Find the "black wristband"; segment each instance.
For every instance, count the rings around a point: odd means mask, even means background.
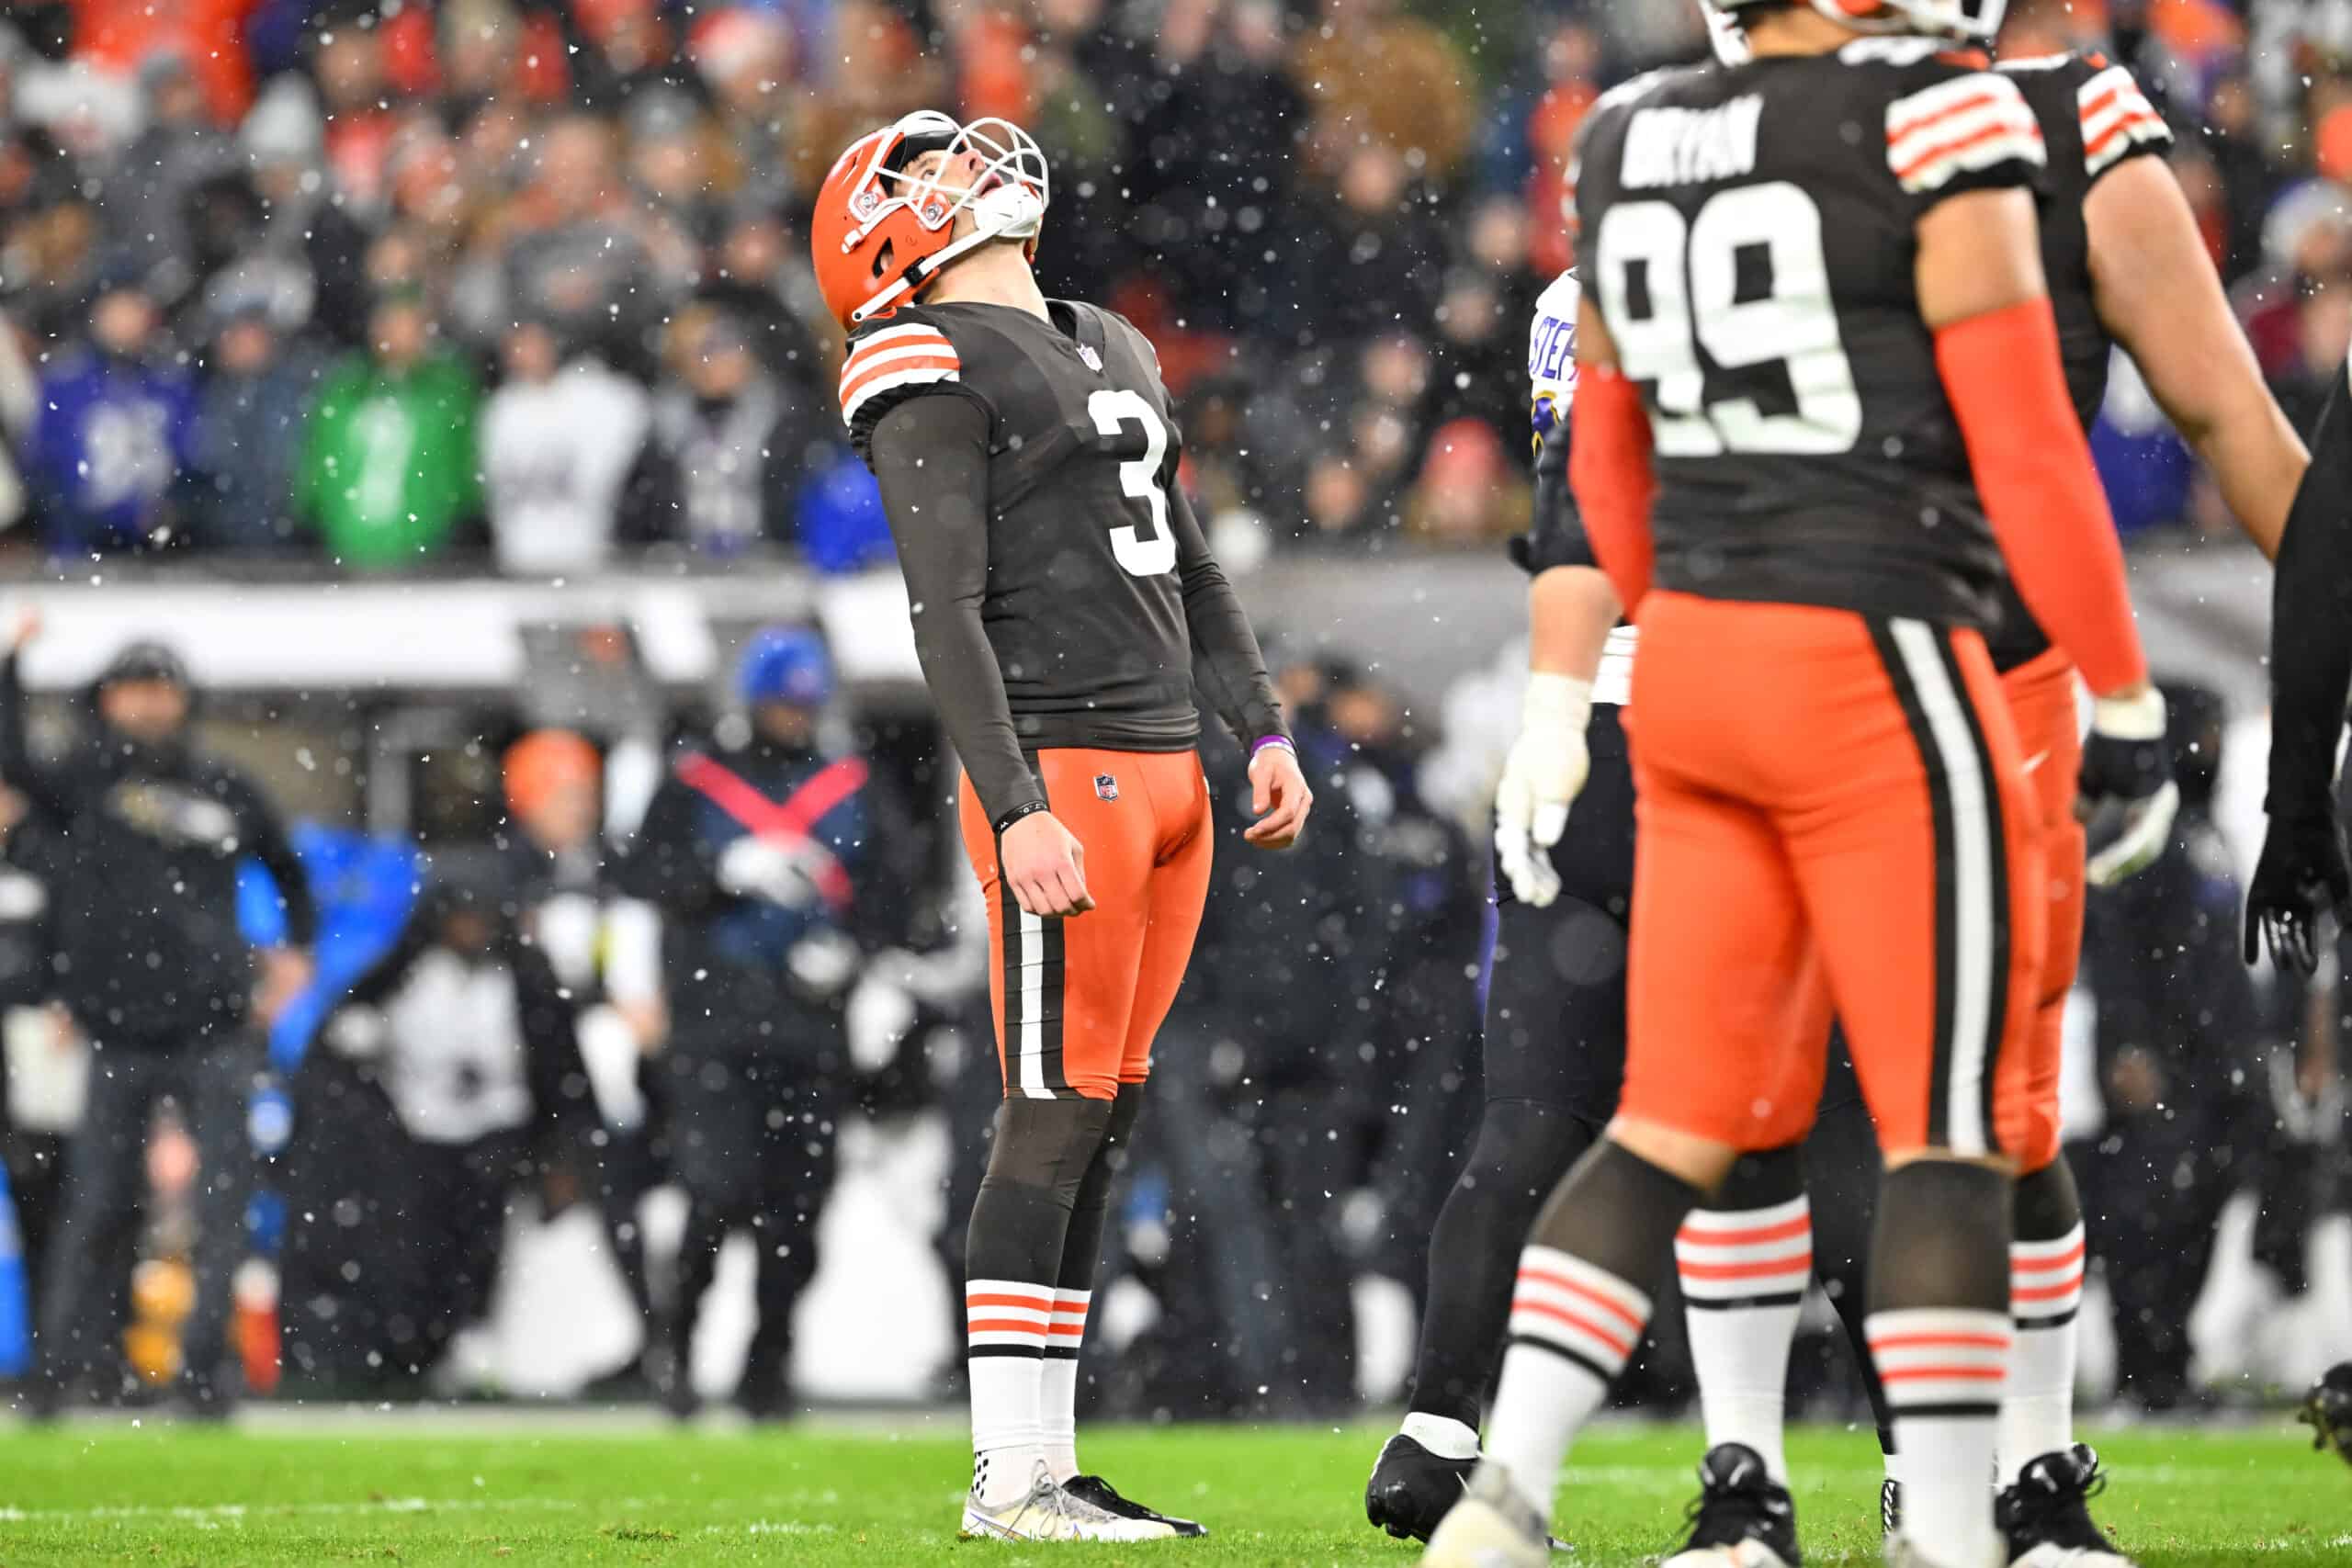
[[[1000,836],[1013,824],[1031,815],[1049,809],[1048,803],[1042,799],[1034,799],[1011,809],[996,819],[993,825],[993,831]]]

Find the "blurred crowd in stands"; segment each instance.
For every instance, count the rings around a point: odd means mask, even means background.
[[[854,134],[918,106],[1006,116],[1034,128],[1054,162],[1054,205],[1042,260],[1050,290],[1107,301],[1150,333],[1185,413],[1188,482],[1227,540],[1469,543],[1510,531],[1521,515],[1521,336],[1535,292],[1569,259],[1560,207],[1570,138],[1608,82],[1700,47],[1691,7],[1338,0],[775,0],[678,5],[666,0],[17,0],[0,13],[0,539],[38,562],[138,552],[302,558],[356,572],[481,565],[537,576],[582,572],[643,549],[682,561],[777,551],[850,568],[888,554],[868,485],[841,440],[831,385],[840,343],[807,280],[805,203],[830,160]],[[2278,0],[2073,6],[2072,24],[2140,69],[2184,134],[2177,165],[2274,378],[2301,412],[2352,334],[2352,83],[2336,68],[2352,38],[2344,7]],[[2188,461],[2126,383],[2100,449],[2129,528],[2205,514]]]

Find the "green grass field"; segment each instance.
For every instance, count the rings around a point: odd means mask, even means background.
[[[615,1430],[556,1423],[483,1427],[323,1419],[295,1429],[210,1430],[104,1424],[0,1434],[0,1564],[959,1564],[962,1568],[1161,1563],[1408,1568],[1416,1553],[1363,1524],[1360,1489],[1380,1434],[1374,1429],[1125,1428],[1090,1436],[1085,1457],[1134,1494],[1210,1523],[1211,1540],[1134,1548],[1046,1548],[955,1542],[952,1533],[967,1461],[957,1426],[945,1416],[908,1422],[922,1437],[883,1437],[875,1427],[822,1425],[765,1432]],[[2352,1474],[2282,1424],[2253,1429],[2118,1433],[2103,1442],[2116,1482],[2099,1509],[2146,1568],[2352,1562]],[[1641,1563],[1671,1544],[1688,1491],[1696,1435],[1683,1427],[1613,1427],[1586,1440],[1562,1495],[1560,1524],[1588,1565]],[[1876,1562],[1876,1451],[1865,1435],[1817,1430],[1796,1439],[1800,1511],[1811,1563]]]

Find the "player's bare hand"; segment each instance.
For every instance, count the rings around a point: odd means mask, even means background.
[[[9,624],[6,649],[11,654],[20,652],[40,635],[43,625],[42,614],[37,606],[26,605],[16,612]]]
[[[1023,911],[1045,919],[1085,913],[1096,907],[1086,887],[1083,870],[1084,847],[1050,811],[1038,811],[1020,818],[1003,831],[999,843],[1000,872]]]
[[[272,1024],[308,987],[316,972],[310,953],[299,948],[280,946],[263,949],[260,954],[260,973],[254,998],[254,1011],[266,1026]]]
[[[1313,803],[1313,795],[1306,784],[1294,750],[1288,745],[1266,745],[1250,761],[1249,774],[1252,787],[1251,811],[1258,820],[1244,832],[1245,840],[1256,847],[1281,851],[1294,845],[1303,831]]]

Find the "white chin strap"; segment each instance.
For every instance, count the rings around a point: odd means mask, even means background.
[[[976,224],[975,234],[993,238],[1028,240],[1040,232],[1046,204],[1036,192],[1023,183],[1009,182],[985,193],[971,204]]]

